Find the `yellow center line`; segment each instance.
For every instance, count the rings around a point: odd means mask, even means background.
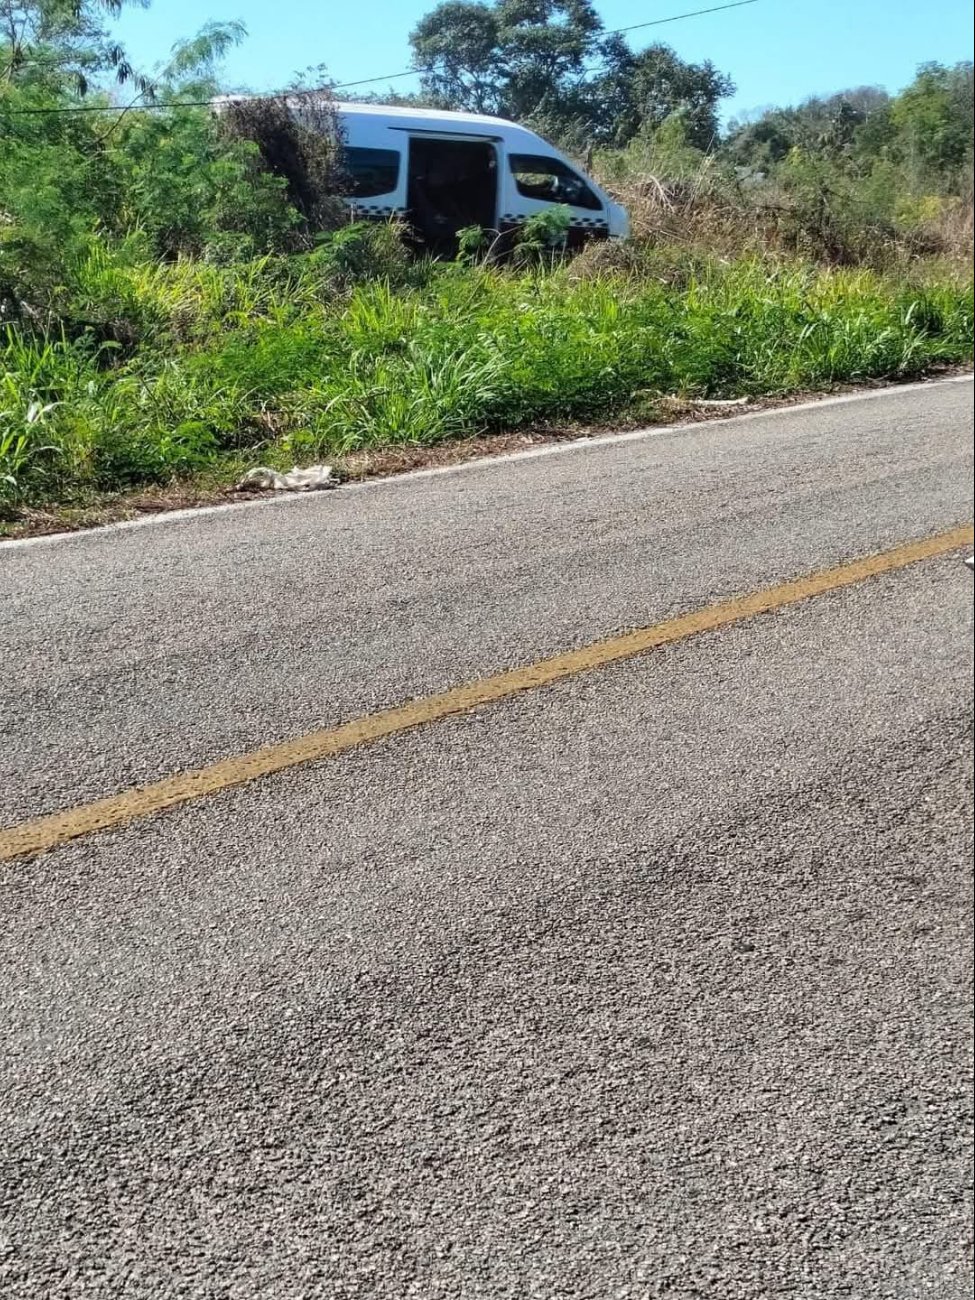
[[[821,595],[973,544],[973,529],[970,525],[727,601],[521,667],[275,745],[245,753],[57,813],[0,830],[0,861],[41,853],[73,839],[123,824],[293,767],[336,756],[353,749],[455,715],[656,649]]]

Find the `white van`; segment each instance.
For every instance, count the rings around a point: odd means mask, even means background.
[[[511,121],[473,114],[342,102],[335,107],[346,141],[346,169],[352,180],[354,190],[346,199],[356,216],[365,219],[398,216],[409,222],[425,246],[448,249],[459,229],[474,225],[505,235],[528,217],[557,204],[570,208],[569,247],[577,246],[592,238],[623,238],[630,232],[626,211],[541,137]]]
[[[594,238],[624,238],[630,231],[626,211],[541,137],[511,121],[473,114],[342,102],[335,107],[346,140],[346,169],[353,183],[347,203],[359,219],[380,219],[397,216],[409,222],[425,247],[448,250],[459,229],[474,225],[503,234],[516,228],[525,219],[556,204],[568,206],[572,216],[567,240],[571,248]]]
[[[369,104],[339,103],[333,107],[345,142],[345,171],[351,182],[346,201],[357,220],[401,218],[411,226],[420,244],[431,251],[448,252],[456,248],[457,231],[473,225],[506,236],[528,217],[562,204],[572,213],[566,243],[573,249],[592,239],[625,238],[629,233],[629,216],[591,179],[533,131],[501,118],[465,113]],[[296,95],[286,102],[298,121],[309,99]],[[238,97],[221,95],[212,101],[216,113]]]

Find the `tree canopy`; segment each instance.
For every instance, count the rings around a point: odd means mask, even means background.
[[[719,102],[735,90],[731,79],[708,62],[698,65],[683,61],[667,46],[658,44],[635,54],[619,34],[608,33],[590,0],[447,0],[421,19],[410,38],[424,100],[444,107],[491,114],[531,123],[543,123],[558,136],[585,136],[591,143],[624,145],[643,128],[659,126],[672,113],[683,112],[690,141],[703,149],[717,142]]]

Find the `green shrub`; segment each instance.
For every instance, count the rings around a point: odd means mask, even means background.
[[[410,259],[404,240],[404,229],[400,223],[390,222],[354,222],[319,238],[317,250],[307,258],[309,267],[322,273],[325,280],[343,286],[360,281],[385,279],[392,284],[401,284],[408,278]]]

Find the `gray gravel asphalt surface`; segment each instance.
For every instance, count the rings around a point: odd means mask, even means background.
[[[953,557],[939,559],[118,830],[0,869],[0,1124],[0,1294],[11,1297],[548,1300],[964,1297],[972,1293],[972,575]],[[4,683],[4,790],[13,820],[327,722],[972,519],[972,387],[964,382],[250,509],[4,550],[4,654],[30,655]]]
[[[209,515],[191,515],[127,531],[90,533],[25,547],[0,547],[0,661],[31,669],[0,676],[0,824],[92,798],[531,660],[972,519],[972,382],[967,380],[736,420],[665,435],[355,488]]]

